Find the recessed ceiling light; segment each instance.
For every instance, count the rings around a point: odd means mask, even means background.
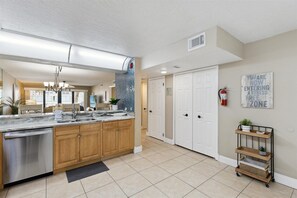
[[[161,71],[161,74],[167,74],[167,72],[168,71],[165,70]]]

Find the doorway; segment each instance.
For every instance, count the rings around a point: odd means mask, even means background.
[[[164,140],[165,132],[165,77],[160,77],[162,78],[157,78],[149,79],[148,82],[148,135],[158,139],[160,140]]]

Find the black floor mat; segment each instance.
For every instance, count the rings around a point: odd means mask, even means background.
[[[94,175],[102,172],[107,171],[109,170],[107,166],[102,162],[97,162],[99,163],[90,164],[92,165],[87,165],[83,167],[77,168],[72,170],[66,171],[67,178],[69,183],[78,180]]]

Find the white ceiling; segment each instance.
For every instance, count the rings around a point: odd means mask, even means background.
[[[1,68],[14,77],[22,82],[35,82],[54,81],[54,75],[56,66],[50,65],[41,64],[25,62],[16,61],[0,59],[0,70]],[[105,72],[90,70],[80,69],[67,67],[63,67],[60,76],[60,81],[65,81],[71,85],[90,86],[98,85],[98,84],[106,82],[110,82],[114,81],[115,77],[115,73],[111,72]]]
[[[28,0],[0,0],[0,26],[4,28],[63,41],[127,55],[140,57],[177,41],[204,30],[217,25],[221,27],[244,43],[248,43],[292,30],[297,28],[297,0],[192,0],[90,0],[86,1],[80,0],[73,1],[67,0],[63,1],[57,0],[46,1]]]

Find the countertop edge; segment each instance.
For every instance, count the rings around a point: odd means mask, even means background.
[[[16,131],[27,130],[37,129],[44,128],[52,128],[60,126],[69,126],[85,124],[95,123],[99,122],[104,123],[102,122],[117,121],[122,120],[135,119],[135,117],[133,116],[129,116],[125,117],[115,118],[116,117],[105,119],[96,120],[82,121],[76,122],[58,123],[58,122],[42,124],[38,123],[37,122],[35,126],[15,127],[16,128],[5,128],[1,129],[0,127],[0,133],[4,133]]]

